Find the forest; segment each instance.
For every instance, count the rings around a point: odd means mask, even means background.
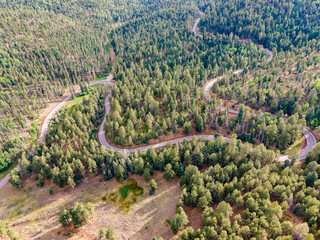
[[[32,123],[41,121],[41,111],[47,108],[48,104],[60,101],[63,96],[74,91],[79,85],[95,80],[96,76],[103,75],[110,71],[113,55],[109,37],[110,30],[118,24],[122,24],[134,18],[140,18],[145,12],[154,11],[165,7],[153,2],[143,1],[130,1],[131,7],[127,7],[126,1],[103,1],[21,1],[0,1],[1,14],[0,31],[1,44],[0,51],[0,145],[2,151],[0,159],[4,159],[0,164],[0,173],[5,168],[7,162],[15,161],[16,156],[13,152],[25,149],[29,143],[29,131],[36,132],[32,127]]]
[[[202,8],[206,14],[201,20],[200,25],[201,32],[205,30],[211,34],[233,34],[244,40],[248,39],[276,52],[274,59],[268,68],[272,71],[260,71],[251,74],[241,79],[227,79],[227,84],[222,82],[213,90],[218,97],[230,99],[234,104],[245,104],[255,109],[265,109],[273,114],[281,111],[285,114],[291,115],[296,113],[306,116],[307,125],[312,128],[319,127],[318,118],[319,113],[318,106],[318,97],[317,83],[320,76],[319,67],[320,60],[319,56],[320,44],[319,46],[320,31],[319,4],[315,1],[271,1],[267,4],[263,1],[236,1],[217,1],[215,2],[202,2]]]
[[[25,191],[30,181],[35,181],[39,191],[51,183],[67,191],[72,191],[82,185],[88,177],[101,176],[101,185],[115,178],[120,184],[138,174],[150,185],[149,196],[157,195],[158,182],[153,179],[159,171],[167,184],[177,181],[180,189],[174,216],[166,221],[175,239],[188,240],[252,239],[303,240],[320,239],[320,146],[318,142],[320,121],[320,1],[257,0],[217,0],[174,1],[168,0],[128,0],[56,1],[46,0],[34,2],[14,0],[1,2],[0,38],[0,117],[0,173],[18,164],[10,173],[10,183],[18,191]],[[57,219],[63,229],[81,228],[94,220],[99,211],[91,201],[83,200],[60,210]],[[42,123],[46,119],[45,112],[70,94],[71,98],[51,120],[44,141],[38,141]],[[200,212],[201,228],[196,229],[191,226],[188,212],[190,208]],[[106,227],[100,230],[100,239],[116,239],[118,230]],[[0,221],[0,235],[18,239],[10,230],[14,225]],[[112,87],[101,85],[87,86],[91,82],[107,80],[106,76],[112,76]],[[176,144],[156,145],[180,139]],[[316,140],[310,147],[310,135]],[[206,92],[206,87],[211,81],[212,87]],[[160,234],[152,239],[163,239]],[[80,93],[74,93],[79,86]],[[107,140],[107,146],[100,138]]]

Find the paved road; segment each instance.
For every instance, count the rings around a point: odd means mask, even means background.
[[[306,129],[304,129],[303,134],[307,141],[307,144],[305,148],[300,152],[300,156],[299,160],[303,160],[305,159],[308,152],[311,151],[316,144],[317,143],[316,139],[310,130]],[[210,91],[214,84],[216,83],[224,77],[222,76],[210,80],[205,86],[204,89],[205,96],[211,101],[212,101],[212,97],[210,95]],[[273,57],[273,53],[270,49],[263,48],[263,50],[270,56],[267,60],[267,62],[271,61]],[[288,160],[288,155],[283,155],[279,157],[279,160],[282,161]],[[228,109],[228,113],[229,112],[233,114],[238,114],[238,111],[233,109]],[[195,23],[195,27],[194,25],[193,30],[194,32],[197,27],[198,22],[199,24],[200,19],[199,17]],[[234,70],[233,74],[238,75],[244,70],[240,69],[235,71]],[[196,36],[202,37],[202,35],[198,34],[195,32]],[[223,110],[226,107],[220,106]],[[202,15],[201,11],[200,14]]]
[[[179,142],[183,142],[184,140],[191,141],[194,136],[189,136],[163,142],[151,145],[133,148],[121,148],[113,146],[107,141],[105,132],[104,127],[106,121],[106,117],[110,112],[111,109],[110,104],[110,98],[113,93],[109,93],[106,97],[104,103],[105,108],[105,112],[103,120],[98,131],[98,139],[100,144],[104,146],[109,150],[113,149],[116,152],[132,153],[136,151],[145,151],[152,147],[155,148],[165,147],[168,143],[175,144]],[[307,141],[307,147],[300,152],[300,160],[305,159],[307,153],[312,150],[312,149],[316,143],[316,140],[313,134],[306,128],[303,133]],[[206,96],[210,96],[209,95],[210,90],[214,83],[221,79],[221,76],[210,81],[206,86],[204,90]],[[213,140],[215,139],[214,135],[200,135],[196,137],[205,140]],[[284,155],[278,158],[280,161],[284,161],[288,159],[288,155]],[[230,113],[238,114],[238,111],[233,109],[229,109]],[[224,140],[229,143],[230,138],[224,136]],[[238,74],[243,70],[238,70],[233,73]],[[113,84],[109,82],[106,83],[110,85],[109,86],[113,87]],[[224,108],[223,106],[220,107]]]
[[[55,114],[62,108],[65,103],[71,99],[72,99],[72,95],[69,95],[50,112],[46,117],[42,123],[41,129],[39,137],[39,142],[42,142],[45,138],[50,122]],[[108,75],[105,79],[101,81],[97,81],[89,83],[89,86],[105,84],[109,85],[112,89],[113,87],[113,83],[109,82],[111,81],[113,77],[112,75]],[[81,89],[79,88],[75,90],[75,94],[76,93],[80,92]]]
[[[40,133],[39,138],[39,142],[42,142],[45,138],[46,134],[47,134],[50,122],[56,113],[62,108],[64,104],[72,98],[72,95],[69,95],[52,110],[50,112],[43,121],[41,125]],[[109,81],[111,81],[113,77],[114,76],[110,75],[105,78],[105,79],[101,81],[97,81],[89,83],[89,86],[106,84],[113,88],[113,83]],[[0,189],[2,189],[8,182],[10,178],[9,174],[3,178],[0,182]],[[79,88],[75,90],[75,94],[76,93],[80,92],[81,89]],[[21,169],[19,164],[15,167],[19,170]],[[34,155],[34,153],[30,154],[33,155]]]
[[[98,132],[98,139],[101,145],[105,146],[109,150],[113,149],[116,152],[123,151],[127,156],[127,153],[131,153],[137,151],[145,151],[152,147],[155,148],[165,147],[168,143],[176,144],[185,140],[190,141],[192,140],[193,136],[189,136],[163,142],[151,145],[133,148],[127,148],[129,149],[115,147],[110,144],[106,139],[105,135],[104,125],[106,121],[106,117],[110,111],[110,99],[112,92],[105,99],[105,113],[104,118]],[[300,159],[305,159],[307,152],[311,151],[315,144],[316,144],[316,140],[314,136],[310,131],[306,129],[303,133],[307,140],[307,146],[300,154]],[[211,102],[212,99],[209,93],[214,84],[218,82],[223,76],[221,76],[216,78],[209,81],[206,85],[204,89],[205,96],[207,96]],[[201,16],[197,19],[194,25],[192,30],[196,36],[202,37],[202,35],[196,32],[197,26],[203,13],[199,11]],[[202,135],[196,137],[200,138],[200,137],[204,140],[213,140],[215,139],[214,135]],[[272,60],[273,56],[273,52],[268,49],[264,48],[262,49],[267,52],[269,56],[267,60],[268,62]],[[279,161],[284,161],[288,159],[287,155],[279,157]],[[234,114],[238,114],[238,110],[230,109],[228,111]],[[233,74],[239,74],[244,70],[240,69],[233,72]],[[230,138],[224,137],[225,141],[229,142]],[[223,106],[220,107],[224,108]]]
[[[105,112],[104,117],[99,129],[98,134],[98,139],[100,144],[106,147],[106,148],[110,150],[112,149],[116,152],[120,152],[121,151],[125,153],[132,153],[136,151],[145,151],[152,147],[154,148],[158,148],[166,146],[169,143],[176,144],[179,142],[183,142],[184,140],[191,141],[193,137],[193,136],[182,137],[177,139],[165,141],[163,142],[151,145],[133,148],[120,148],[113,146],[107,141],[105,136],[106,136],[104,128],[104,125],[106,121],[106,117],[109,113],[111,109],[110,106],[110,98],[112,93],[110,93],[106,96],[104,104],[105,108]],[[213,140],[215,139],[214,135],[200,135],[195,137],[200,138],[202,137],[203,140]],[[228,137],[224,137],[225,141],[229,142],[230,139]]]
[[[2,189],[8,182],[10,178],[10,176],[8,173],[0,182],[0,189]],[[19,171],[21,168],[18,164],[16,167]]]
[[[305,148],[300,152],[300,156],[299,160],[303,160],[305,159],[308,152],[311,151],[316,144],[317,143],[316,139],[310,130],[306,129],[304,129],[303,134],[307,141],[307,144]],[[205,96],[211,101],[212,101],[212,97],[210,95],[210,91],[214,84],[216,83],[224,77],[222,76],[210,80],[205,86],[204,89]],[[263,50],[264,50],[268,53],[270,57],[267,61],[271,61],[273,56],[273,52],[269,50],[264,48]],[[288,160],[288,155],[283,155],[279,157],[279,160],[282,161]],[[233,109],[228,109],[228,113],[229,112],[233,114],[238,114],[238,111]],[[236,75],[242,72],[242,69],[239,70],[235,71],[232,73]],[[225,109],[225,107],[223,106],[219,106],[223,109]]]
[[[201,17],[203,14],[203,12],[199,11],[200,17],[196,20],[194,25],[192,29],[192,32],[194,32],[195,36],[198,36],[202,38],[203,37],[200,33],[196,32],[197,25],[199,24]]]
[[[300,152],[300,156],[299,160],[303,160],[305,159],[308,152],[311,151],[316,144],[317,143],[316,139],[313,134],[309,129],[305,128],[303,132],[303,134],[306,140],[307,140],[307,144],[305,148],[301,151]],[[205,86],[204,91],[206,97],[211,101],[212,101],[212,99],[210,95],[210,91],[213,85],[219,81],[223,76],[222,77],[218,77],[209,81]],[[279,157],[280,162],[281,161],[289,160],[288,155],[283,155]],[[230,109],[229,107],[228,112],[229,112],[233,114],[238,114],[238,111],[233,109]],[[242,70],[238,70],[234,72],[234,74],[238,74],[242,72]],[[225,108],[224,106],[218,106],[221,107],[222,109],[226,109]]]
[[[105,112],[103,120],[98,131],[98,139],[101,145],[105,146],[108,150],[114,149],[115,152],[123,151],[125,154],[130,153],[137,151],[145,151],[152,147],[155,148],[165,147],[168,143],[176,144],[185,140],[190,141],[192,140],[193,136],[189,136],[167,141],[151,145],[140,147],[128,149],[115,147],[109,144],[105,136],[104,126],[106,121],[106,117],[109,113],[111,109],[110,106],[110,98],[112,93],[109,93],[106,97],[104,102],[105,108]],[[49,127],[50,122],[55,114],[62,108],[64,104],[72,98],[70,94],[58,105],[49,113],[42,123],[39,138],[39,142],[44,140]],[[300,152],[300,159],[305,159],[307,153],[312,150],[312,149],[316,143],[316,140],[313,134],[306,128],[303,133],[307,141],[307,145],[305,149]],[[210,96],[210,90],[214,84],[218,82],[223,76],[211,80],[207,83],[204,89],[205,94],[211,102],[212,98]],[[108,75],[105,80],[92,82],[88,86],[106,84],[113,88],[114,83],[110,82],[113,77],[112,75]],[[196,36],[202,37],[201,34],[196,32],[197,26],[203,13],[199,11],[201,16],[197,19],[194,25],[192,30]],[[196,137],[205,140],[213,140],[215,139],[214,135],[202,135]],[[10,178],[8,174],[5,178],[0,181],[0,189],[7,184]],[[269,54],[269,59],[266,61],[271,61],[273,57],[273,53],[269,50],[264,48],[262,49]],[[279,158],[280,161],[284,161],[289,158],[286,155]],[[229,109],[229,112],[236,114],[239,112],[233,109]],[[234,74],[238,74],[242,72],[242,69],[241,69],[234,72]],[[230,138],[224,137],[225,141],[229,142]],[[79,92],[81,88],[78,88],[75,92]],[[20,170],[19,164],[16,168]]]

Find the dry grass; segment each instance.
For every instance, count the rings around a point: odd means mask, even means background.
[[[154,196],[149,196],[149,183],[145,182],[141,176],[137,175],[130,176],[130,179],[134,179],[144,190],[144,194],[137,197],[137,202],[131,206],[130,210],[127,214],[118,206],[109,201],[107,202],[103,201],[102,197],[118,190],[122,184],[113,179],[107,182],[102,181],[100,176],[94,176],[86,178],[81,184],[74,189],[68,187],[60,188],[48,182],[41,188],[37,187],[35,181],[28,179],[25,183],[25,188],[19,191],[15,189],[9,184],[4,187],[0,192],[1,196],[0,205],[0,219],[4,219],[9,221],[9,227],[22,239],[66,239],[70,237],[63,236],[69,232],[76,233],[71,239],[98,239],[99,229],[113,228],[118,239],[130,239],[149,240],[154,236],[160,237],[161,236],[165,239],[173,239],[175,237],[165,219],[172,219],[175,213],[177,200],[179,196],[181,189],[177,179],[172,182],[168,182],[164,180],[162,173],[156,172],[153,177],[158,182],[158,188]],[[70,208],[75,201],[82,202],[93,202],[95,205],[95,214],[92,220],[88,224],[77,230],[71,229],[63,229],[58,222],[58,214],[64,208]],[[49,195],[49,189],[54,191],[53,195]]]

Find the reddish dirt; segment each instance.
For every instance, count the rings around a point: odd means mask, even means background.
[[[238,207],[234,205],[233,207],[232,205],[233,212],[232,216],[230,218],[231,222],[233,222],[234,217],[239,214],[241,215],[244,209],[242,208],[238,208]]]
[[[184,205],[184,210],[188,217],[189,222],[189,226],[190,226],[196,231],[198,229],[202,229],[203,227],[202,215],[202,211],[198,208],[196,207],[192,207]]]
[[[312,134],[313,134],[316,139],[317,143],[318,142],[320,137],[320,133],[316,133],[311,130],[308,128]]]
[[[43,118],[42,119],[40,123],[40,132],[42,127],[44,121],[45,121],[46,116],[64,99],[70,94],[68,93],[62,96],[56,101],[49,103],[47,108],[43,109],[41,114],[38,119],[39,119]]]
[[[298,224],[302,223],[304,222],[302,217],[300,217],[291,212],[291,209],[287,209],[287,211],[285,213],[285,219],[289,221],[295,226]]]
[[[302,145],[299,149],[301,151],[305,149],[307,145],[307,140],[304,136],[304,141]]]
[[[302,164],[304,160],[305,159],[297,161],[296,160],[295,164],[300,170],[302,168]]]

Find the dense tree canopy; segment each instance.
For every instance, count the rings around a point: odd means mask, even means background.
[[[14,169],[10,175],[12,186],[23,189],[23,180],[34,174],[40,188],[47,179],[59,186],[77,187],[85,176],[100,174],[105,182],[114,177],[120,182],[129,178],[131,174],[140,174],[147,183],[150,195],[157,194],[158,183],[152,179],[155,171],[161,171],[166,181],[179,181],[181,190],[174,217],[168,221],[172,231],[183,240],[202,239],[307,239],[320,238],[320,178],[320,144],[316,145],[301,166],[277,161],[280,150],[285,151],[300,138],[305,125],[315,128],[320,125],[320,112],[318,94],[320,90],[319,72],[319,3],[315,1],[261,0],[257,1],[243,0],[236,1],[224,0],[213,1],[157,0],[45,1],[27,2],[18,1],[0,2],[1,29],[0,64],[0,172],[11,166],[13,162],[19,161],[22,170]],[[196,137],[174,145],[170,143],[159,149],[150,148],[145,152],[137,151],[131,154],[109,150],[97,142],[97,130],[103,119],[105,97],[111,90],[110,110],[104,126],[107,140],[112,144],[129,147],[171,137],[208,133],[215,136],[215,140],[205,141]],[[68,91],[73,94],[76,85],[80,85],[83,96],[82,101],[75,101],[58,112],[50,124],[45,141],[31,144],[29,151],[23,151],[28,145],[24,137],[28,132],[37,139],[37,130],[29,126],[48,102],[57,100]],[[93,214],[93,204],[76,203],[70,210],[62,210],[58,219],[63,227],[73,225],[76,229],[86,223]],[[95,80],[97,75],[114,72],[114,86],[112,90],[105,86],[85,87],[86,82]],[[200,209],[203,227],[197,230],[190,227],[185,206]],[[202,91],[208,80],[219,76],[219,80],[212,88],[213,101],[209,101]],[[204,12],[199,28],[204,37],[198,37],[190,30],[199,14],[196,5]],[[100,229],[100,238],[115,239],[113,229]],[[299,224],[290,222],[290,215],[299,218]],[[228,111],[230,107],[240,110],[236,116]],[[228,144],[222,134],[230,137]]]
[[[206,26],[206,30],[212,30],[212,32],[226,33],[228,34],[233,33],[244,39],[250,38],[255,42],[257,42],[270,49],[276,48],[278,51],[303,48],[309,45],[318,49],[320,48],[319,42],[320,36],[320,20],[319,15],[320,7],[318,2],[310,0],[304,1],[296,0],[292,1],[286,0],[276,0],[268,1],[260,0],[256,1],[250,0],[241,0],[237,1],[227,0],[221,0],[217,1],[201,1],[206,14],[202,21],[202,26]]]

